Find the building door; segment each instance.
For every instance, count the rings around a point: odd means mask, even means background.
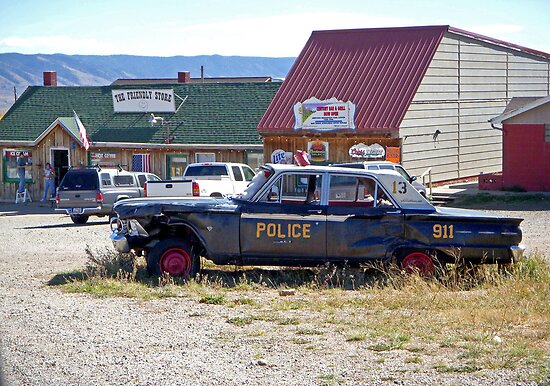
[[[56,188],[59,184],[59,183],[67,172],[69,168],[69,149],[51,149],[51,157],[52,161],[51,164],[55,171],[56,177]]]

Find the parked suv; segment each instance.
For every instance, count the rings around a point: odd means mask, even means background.
[[[417,181],[416,176],[412,176],[406,171],[402,165],[398,164],[388,161],[364,161],[362,162],[343,163],[335,164],[330,165],[333,166],[353,168],[371,170],[394,170],[401,174],[405,179],[411,183],[414,188],[418,191],[425,197],[427,197],[426,188],[424,185]]]
[[[83,224],[87,222],[90,215],[103,216],[111,214],[114,203],[123,199],[141,197],[145,195],[143,187],[146,181],[161,180],[157,176],[151,173],[139,172],[129,172],[121,169],[83,168],[71,168],[66,174],[60,183],[56,194],[57,211],[62,211],[70,215],[73,222],[77,224]]]

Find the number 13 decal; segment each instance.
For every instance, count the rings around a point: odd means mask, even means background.
[[[395,194],[397,193],[404,194],[407,192],[407,188],[406,183],[401,181],[401,182],[394,181],[393,184],[393,193]]]

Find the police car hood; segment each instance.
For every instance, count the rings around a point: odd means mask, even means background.
[[[120,219],[136,218],[163,215],[161,214],[169,215],[175,213],[211,212],[226,213],[233,213],[237,211],[238,205],[229,198],[217,198],[213,197],[195,198],[183,198],[171,197],[161,198],[156,197],[152,198],[140,198],[123,200],[115,204],[113,211],[117,214]]]
[[[501,222],[513,224],[517,226],[524,220],[520,218],[505,217],[494,214],[481,211],[467,209],[447,207],[435,207],[435,213],[440,216],[451,218],[462,218],[460,219],[469,218],[479,220],[485,220],[489,222]]]

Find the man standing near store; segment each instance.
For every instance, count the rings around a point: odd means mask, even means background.
[[[20,151],[18,159],[17,157],[18,176],[20,180],[19,182],[19,186],[17,192],[18,193],[23,193],[25,190],[25,168],[27,165],[23,152],[21,152]]]
[[[52,168],[50,163],[49,162],[45,164],[44,173],[44,192],[41,201],[42,202],[46,201],[48,198],[48,193],[52,196],[54,196],[55,192],[55,182],[54,180],[55,176],[54,169]]]

